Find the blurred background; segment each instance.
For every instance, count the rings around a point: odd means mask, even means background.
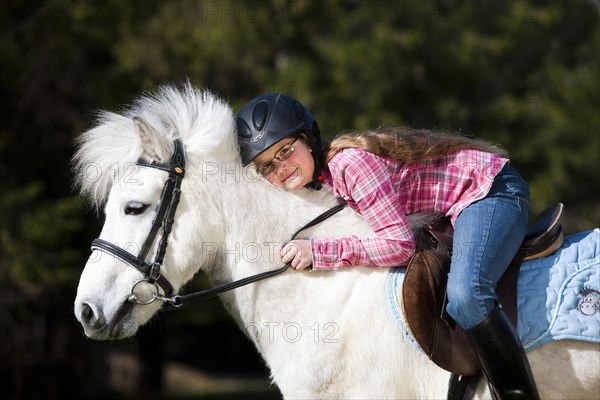
[[[165,83],[179,84],[189,79],[194,85],[212,90],[238,110],[247,100],[265,92],[278,91],[297,97],[312,110],[327,138],[345,129],[400,125],[460,132],[498,142],[509,150],[512,160],[531,185],[534,213],[558,201],[566,203],[565,230],[570,234],[600,225],[600,0],[322,0],[223,1],[77,0],[5,0],[0,3],[0,362],[0,396],[4,399],[134,398],[247,399],[281,398],[277,388],[268,384],[268,370],[251,343],[243,336],[218,301],[184,311],[161,314],[133,339],[116,342],[96,342],[86,339],[72,312],[79,275],[89,254],[89,242],[100,233],[100,219],[79,200],[72,187],[73,178],[69,163],[77,136],[91,126],[96,110],[118,111],[142,93]],[[190,289],[207,287],[201,275]]]

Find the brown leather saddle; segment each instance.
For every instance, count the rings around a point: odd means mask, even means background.
[[[436,365],[457,375],[468,376],[478,374],[482,368],[466,334],[445,311],[446,301],[446,285],[451,259],[453,227],[447,218],[443,218],[415,233],[419,244],[418,250],[409,262],[402,287],[402,296],[404,316],[410,334]],[[553,253],[562,245],[563,235],[560,219],[564,206],[559,203],[540,214],[528,231],[521,247],[498,284],[497,291],[500,303],[516,328],[517,322],[517,280],[520,266],[523,260],[545,257]]]

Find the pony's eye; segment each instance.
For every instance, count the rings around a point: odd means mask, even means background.
[[[131,202],[127,204],[124,210],[124,211],[126,215],[137,215],[141,214],[147,209],[149,205],[138,202]]]

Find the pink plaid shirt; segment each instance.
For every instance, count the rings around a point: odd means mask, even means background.
[[[331,176],[326,176],[326,182],[333,187],[334,193],[345,199],[352,208],[362,215],[376,233],[376,237],[364,238],[353,236],[338,239],[326,238],[312,238],[311,243],[313,259],[313,269],[336,269],[343,266],[393,267],[407,264],[415,249],[415,240],[405,215],[416,213],[440,213],[450,217],[453,224],[461,211],[470,204],[486,196],[496,176],[508,160],[497,155],[473,150],[463,150],[452,153],[440,159],[414,162],[402,162],[393,158],[378,156],[358,148],[348,148],[336,154],[328,164]]]

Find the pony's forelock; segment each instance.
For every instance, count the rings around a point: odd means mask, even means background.
[[[129,164],[136,161],[142,153],[140,141],[136,137],[132,120],[116,113],[108,112],[101,112],[98,116],[94,127],[81,135],[76,142],[78,148],[72,161],[75,177],[75,185],[79,189],[81,196],[85,199],[97,210],[102,207],[113,183],[118,179],[119,171]]]
[[[138,160],[144,153],[141,140],[136,132],[132,118],[136,116],[147,122],[160,136],[160,140],[172,142],[175,138],[180,138],[184,141],[188,156],[201,154],[204,161],[208,157],[212,157],[219,161],[229,158],[238,158],[232,109],[228,105],[209,92],[197,90],[188,82],[180,89],[170,85],[161,86],[157,92],[145,94],[136,100],[131,107],[122,113],[100,112],[92,128],[81,135],[76,141],[77,149],[72,161],[75,178],[75,185],[79,190],[81,195],[97,210],[102,207],[114,182],[125,175],[126,169]]]

